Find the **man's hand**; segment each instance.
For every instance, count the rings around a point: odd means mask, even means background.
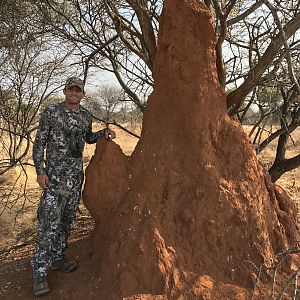
[[[40,174],[42,175],[37,175],[37,181],[39,185],[42,189],[47,189],[48,187],[49,180],[47,174]]]
[[[105,138],[111,140],[115,138],[116,138],[116,134],[115,131],[111,130],[110,128],[106,128],[105,131]]]

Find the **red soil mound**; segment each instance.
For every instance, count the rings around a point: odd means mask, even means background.
[[[92,245],[92,263],[102,277],[106,298],[113,293],[117,297],[127,297],[138,294],[161,295],[160,297],[140,296],[132,299],[172,299],[183,295],[184,299],[216,299],[247,299],[254,280],[252,262],[258,266],[269,261],[278,252],[288,248],[298,237],[295,219],[295,209],[286,195],[273,186],[257,159],[253,149],[241,127],[226,115],[226,95],[218,83],[215,62],[215,39],[211,17],[204,5],[195,0],[166,0],[161,20],[157,52],[154,71],[155,84],[144,118],[142,136],[132,156],[127,158],[114,142],[99,141],[95,155],[88,168],[84,196],[84,202],[95,219],[96,225]],[[285,269],[290,269],[290,260]]]

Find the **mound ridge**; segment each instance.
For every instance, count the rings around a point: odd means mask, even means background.
[[[272,184],[268,175],[258,161],[252,146],[240,125],[226,115],[226,95],[218,82],[215,61],[215,40],[212,17],[204,5],[195,0],[166,0],[161,18],[157,52],[154,65],[154,89],[149,99],[144,117],[141,137],[132,156],[126,157],[116,143],[100,140],[97,144],[96,151],[86,171],[86,181],[83,194],[85,204],[94,218],[96,224],[91,243],[88,267],[96,277],[101,276],[98,294],[101,299],[247,299],[255,280],[253,264],[258,265],[270,263],[275,254],[286,249],[300,238],[296,224],[296,208],[283,190]],[[285,265],[285,271],[289,272],[295,263],[289,259]]]

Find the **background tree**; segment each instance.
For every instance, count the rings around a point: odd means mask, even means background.
[[[39,114],[45,104],[54,100],[55,92],[62,88],[62,84],[65,80],[66,73],[70,70],[70,61],[68,61],[73,50],[63,45],[58,45],[58,41],[54,41],[43,28],[42,24],[33,24],[33,18],[36,11],[26,2],[16,1],[4,2],[0,11],[2,23],[1,29],[0,50],[0,145],[1,152],[0,161],[0,176],[12,170],[17,170],[17,176],[11,176],[16,179],[7,190],[7,186],[1,186],[2,202],[1,200],[0,214],[4,209],[13,207],[17,202],[26,200],[27,173],[26,166],[31,166],[31,144],[37,125]],[[21,178],[22,184],[17,184]]]
[[[122,107],[122,103],[124,100],[124,93],[122,89],[118,87],[111,85],[104,85],[98,89],[90,95],[88,97],[84,102],[85,106],[91,111],[94,116],[107,121],[108,122],[112,121],[117,111],[120,111]]]
[[[150,93],[153,85],[152,72],[153,62],[156,50],[156,39],[158,28],[158,20],[162,5],[162,1],[81,1],[74,0],[68,1],[59,1],[45,0],[40,4],[39,8],[42,13],[40,22],[47,25],[48,30],[53,32],[56,37],[61,39],[64,43],[68,42],[75,46],[79,57],[78,62],[83,68],[86,79],[89,68],[96,68],[114,73],[114,74],[120,85],[131,100],[139,107],[142,112],[145,108],[145,103],[142,99]]]
[[[289,159],[285,158],[287,141],[291,134],[299,125],[299,108],[299,97],[300,93],[299,82],[299,38],[297,34],[300,24],[299,1],[287,1],[283,2],[262,0],[264,1],[229,1],[222,5],[216,0],[211,7],[216,16],[217,47],[216,47],[218,72],[220,83],[229,88],[227,99],[230,114],[234,116],[245,116],[248,109],[255,103],[259,109],[260,117],[252,130],[251,135],[256,130],[254,141],[258,153],[262,151],[270,142],[279,136],[275,161],[269,170],[272,180],[276,181],[283,173],[300,166],[300,155]],[[266,124],[274,125],[268,133],[268,137],[264,141],[260,140]],[[227,52],[223,55],[224,44]],[[223,61],[224,55],[227,60]],[[264,96],[268,97],[268,102]]]

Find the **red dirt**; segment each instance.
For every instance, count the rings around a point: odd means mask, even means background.
[[[215,40],[211,17],[204,5],[196,1],[173,1],[166,1],[160,25],[159,41],[154,70],[155,85],[144,118],[142,136],[132,156],[127,158],[115,143],[98,142],[96,153],[87,170],[87,181],[84,192],[84,202],[97,222],[92,245],[94,267],[102,276],[107,292],[112,291],[123,297],[141,293],[176,298],[180,295],[193,299],[200,297],[207,293],[214,299],[225,299],[228,292],[228,299],[243,299],[249,296],[248,292],[253,286],[255,270],[247,260],[258,266],[269,261],[277,253],[285,249],[298,238],[295,217],[295,209],[288,197],[275,188],[259,163],[252,147],[241,126],[226,115],[226,95],[218,83],[215,62]],[[286,263],[286,272],[291,267]]]
[[[131,157],[125,156],[117,144],[102,139],[98,142],[96,151],[87,169],[83,200],[97,223],[91,239],[76,243],[71,247],[71,257],[77,253],[80,267],[75,273],[64,275],[49,275],[53,291],[45,299],[236,299],[249,299],[254,283],[256,270],[253,265],[270,264],[275,254],[284,250],[300,238],[296,224],[296,209],[285,192],[272,184],[268,175],[260,164],[248,139],[240,125],[226,115],[226,95],[218,83],[215,62],[215,40],[212,17],[204,5],[195,0],[166,0],[161,19],[157,53],[154,68],[155,85],[145,113],[141,138]],[[284,271],[279,278],[286,278],[296,262],[289,259],[284,265]],[[25,299],[30,295],[29,284],[27,280]],[[266,274],[263,279],[267,288],[269,278]],[[254,299],[265,299],[261,293]]]

